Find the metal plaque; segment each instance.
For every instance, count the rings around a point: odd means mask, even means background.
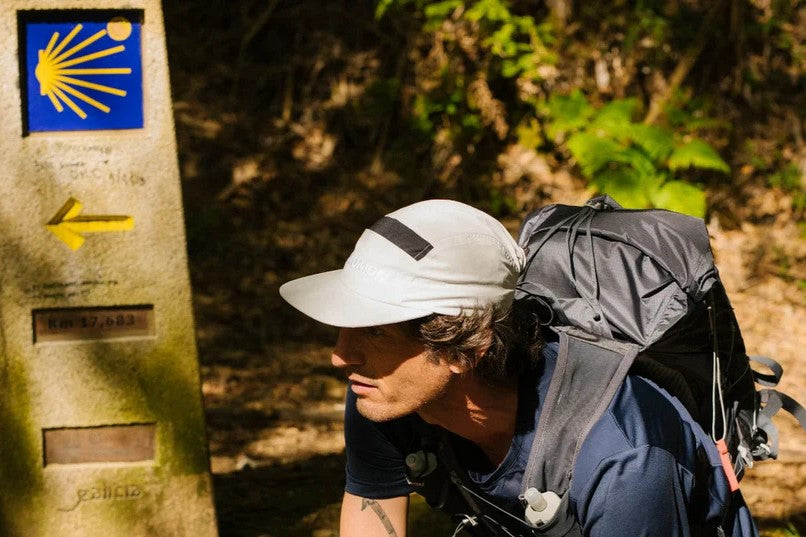
[[[131,306],[76,308],[47,309],[33,310],[33,339],[35,343],[64,341],[93,340],[155,336],[153,304]]]
[[[107,462],[136,462],[153,460],[155,455],[155,446],[156,424],[134,424],[77,428],[43,429],[44,455],[44,465]]]

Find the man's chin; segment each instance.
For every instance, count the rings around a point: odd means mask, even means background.
[[[395,409],[389,405],[378,404],[367,400],[359,398],[356,402],[356,407],[359,413],[368,420],[375,422],[384,422],[396,419],[408,415],[414,411],[403,411],[399,409]]]

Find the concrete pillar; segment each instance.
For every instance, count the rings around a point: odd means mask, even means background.
[[[159,0],[131,0],[119,3],[106,0],[4,0],[0,7],[0,258],[0,534],[7,537],[98,536],[138,536],[204,537],[216,535],[190,295],[181,200],[162,13]]]

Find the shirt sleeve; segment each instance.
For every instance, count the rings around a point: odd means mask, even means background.
[[[346,454],[346,492],[358,496],[371,499],[382,499],[408,495],[413,489],[406,479],[405,468],[405,455],[415,449],[407,450],[412,440],[411,419],[407,418],[381,423],[373,422],[364,417],[357,411],[355,394],[348,390],[344,419]]]
[[[616,457],[603,460],[592,476],[576,504],[584,535],[590,537],[610,537],[614,535],[625,537],[689,537],[691,533],[686,502],[687,492],[693,485],[693,477],[685,468],[681,468],[669,452],[653,446],[644,446],[619,453]]]
[[[722,526],[726,534],[735,537],[757,537],[758,533],[739,493],[731,493],[713,442],[677,401],[648,380],[628,377],[607,411],[591,430],[582,445],[575,466],[571,489],[571,505],[586,537],[601,537],[617,535],[625,537],[688,537],[702,528]]]

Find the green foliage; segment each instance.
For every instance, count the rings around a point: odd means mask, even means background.
[[[439,48],[448,54],[439,54],[440,63],[418,73],[417,90],[412,100],[412,118],[415,128],[424,133],[435,137],[437,132],[446,129],[457,143],[480,138],[490,132],[500,139],[509,129],[496,120],[495,105],[488,99],[480,103],[473,91],[472,81],[482,81],[489,88],[501,84],[510,85],[517,80],[540,81],[539,67],[556,63],[556,55],[549,49],[554,38],[551,24],[531,16],[512,13],[509,0],[379,0],[375,13],[377,18],[398,16],[405,11],[421,23],[421,31],[429,44],[439,39]],[[466,38],[462,45],[458,47],[456,31],[460,27]]]
[[[790,521],[785,528],[782,528],[783,537],[800,537],[801,535],[797,528]]]
[[[806,209],[806,191],[802,183],[802,173],[800,168],[796,163],[791,163],[770,175],[767,182],[772,186],[779,188],[792,194],[793,198],[793,207],[795,210],[802,211]]]
[[[441,1],[427,5],[424,9],[425,17],[432,23],[437,23],[446,18],[454,11],[463,4],[463,0],[444,0],[446,1]]]
[[[489,194],[489,211],[493,216],[500,217],[507,214],[512,214],[516,212],[516,202],[512,197],[504,195],[498,189],[490,189]]]
[[[567,152],[593,187],[610,194],[627,207],[661,207],[703,217],[707,208],[703,188],[691,181],[704,171],[730,174],[730,168],[713,147],[695,136],[700,130],[730,128],[727,123],[707,118],[708,100],[693,98],[689,90],[678,88],[666,109],[666,126],[642,124],[637,118],[642,106],[637,98],[619,98],[595,107],[578,86],[565,95],[544,96],[552,90],[543,88],[545,68],[555,65],[560,54],[565,54],[549,11],[519,12],[520,4],[504,0],[378,0],[376,17],[409,16],[420,22],[423,50],[432,53],[415,73],[415,91],[408,102],[413,126],[436,143],[450,143],[458,154],[483,140],[497,142],[514,138],[520,145],[541,152],[559,148]],[[637,54],[652,44],[667,41],[672,34],[674,17],[665,15],[652,4],[638,2],[626,22],[623,46]],[[596,20],[606,9],[587,5],[581,19]],[[490,204],[507,211],[507,204],[490,193]],[[659,49],[652,53],[664,58],[667,53]]]
[[[651,9],[641,6],[642,2],[638,2],[633,14],[636,23],[629,25],[627,34],[624,41],[625,48],[630,49],[634,47],[641,37],[647,37],[656,42],[663,42],[667,41],[669,33],[669,24],[668,20]]]
[[[535,80],[540,78],[537,69],[543,62],[554,63],[556,60],[546,47],[546,42],[552,40],[551,26],[547,24],[540,24],[531,16],[519,16],[512,13],[508,6],[508,2],[501,0],[478,0],[469,7],[464,15],[467,20],[480,25],[485,35],[483,46],[500,62],[499,66],[500,74],[505,78],[524,77]]]
[[[585,126],[594,112],[593,108],[577,88],[569,96],[557,96],[547,101],[545,105],[540,107],[542,110],[551,120],[545,127],[547,135],[552,139],[556,139],[565,132],[577,130]]]
[[[542,129],[538,120],[532,116],[523,121],[516,127],[516,137],[520,146],[531,149],[537,149],[543,142]]]
[[[609,137],[600,135],[599,133],[584,130],[571,136],[567,143],[568,148],[585,175],[592,178],[608,164],[614,161],[614,157],[626,157],[620,154],[623,148],[621,144]]]
[[[692,167],[720,171],[724,173],[729,173],[730,168],[712,147],[706,143],[700,140],[693,140],[683,145],[675,148],[668,160],[668,167],[672,170],[684,169]]]
[[[555,141],[568,137],[564,144],[584,174],[599,191],[608,193],[625,206],[637,208],[658,207],[703,217],[706,209],[705,193],[700,187],[682,180],[675,175],[691,168],[729,173],[730,168],[712,147],[703,141],[695,139],[687,142],[679,142],[672,131],[662,127],[643,124],[633,121],[639,105],[635,99],[616,99],[596,111],[578,90],[567,96],[553,96],[539,108],[546,117],[546,133]]]
[[[681,181],[672,180],[664,183],[659,190],[655,192],[652,198],[653,202],[656,206],[670,210],[697,216],[704,216],[706,209],[706,204],[705,197],[702,190],[698,187],[692,184]]]
[[[646,153],[653,161],[662,161],[668,158],[670,153],[674,150],[674,137],[670,130],[655,126],[640,124],[632,124],[629,130],[632,137],[633,143]]]

